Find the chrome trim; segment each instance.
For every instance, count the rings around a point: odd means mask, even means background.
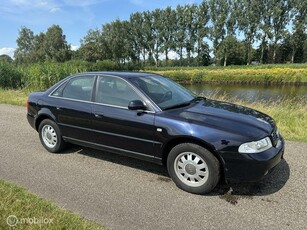
[[[134,110],[130,110],[126,107],[117,106],[113,105],[100,103],[96,102],[88,101],[78,100],[76,99],[66,98],[54,96],[49,96],[49,97],[65,100],[80,102],[84,102],[85,103],[99,105],[111,107],[123,109],[131,111],[132,111]],[[148,113],[154,114],[157,112],[149,110],[146,110],[143,112]]]
[[[160,142],[153,141],[146,139],[138,138],[124,135],[112,133],[111,132],[107,132],[93,129],[87,128],[71,125],[63,124],[64,123],[59,123],[57,124],[63,126],[68,127],[75,128],[84,130],[98,133],[109,135],[113,136],[126,138],[128,139],[132,139],[134,140],[146,142],[154,144],[163,144]],[[154,134],[153,135],[154,137]]]

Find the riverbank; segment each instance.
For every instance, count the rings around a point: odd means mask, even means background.
[[[307,104],[305,100],[293,99],[280,99],[275,101],[267,100],[263,100],[252,102],[248,102],[232,97],[228,97],[227,95],[219,96],[215,95],[211,95],[209,99],[213,99],[222,101],[226,101],[238,104],[256,109],[269,115],[275,119],[280,131],[286,140],[302,141],[307,142]],[[24,106],[26,102],[28,94],[28,91],[8,90],[0,90],[0,103],[4,104],[10,104]]]
[[[147,69],[146,71],[155,73],[166,76],[180,83],[190,83],[190,84],[203,82],[203,83],[226,84],[246,84],[255,85],[259,84],[270,85],[307,85],[307,64],[301,64],[299,65],[264,65],[244,67],[242,66],[218,67],[187,68],[169,68]]]

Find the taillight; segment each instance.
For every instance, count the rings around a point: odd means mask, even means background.
[[[26,107],[28,111],[29,105],[29,101],[27,99],[26,103]]]

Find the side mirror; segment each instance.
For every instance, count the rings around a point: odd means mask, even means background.
[[[142,101],[138,100],[132,100],[134,101],[130,101],[128,105],[128,109],[131,110],[146,110],[147,108]]]

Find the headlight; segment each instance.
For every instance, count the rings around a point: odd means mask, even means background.
[[[266,137],[266,138],[256,141],[245,143],[240,145],[239,149],[239,153],[257,153],[262,152],[272,147],[272,143],[269,137]]]

